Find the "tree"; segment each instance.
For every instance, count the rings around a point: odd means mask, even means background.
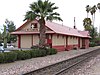
[[[8,43],[15,42],[17,39],[15,35],[10,35],[11,32],[15,31],[16,27],[17,26],[15,26],[13,21],[9,21],[7,18],[5,21],[7,33],[8,37],[7,35],[7,41]]]
[[[38,21],[40,25],[39,31],[40,33],[40,38],[39,45],[42,46],[45,44],[45,37],[46,39],[45,31],[46,33],[45,24],[45,20],[50,20],[50,21],[54,20],[58,20],[62,21],[63,20],[59,17],[60,15],[60,14],[56,12],[53,11],[59,8],[57,6],[53,6],[56,4],[54,3],[49,2],[49,0],[41,1],[43,0],[39,0],[36,2],[32,2],[34,3],[30,4],[30,8],[31,10],[27,12],[26,13],[24,21],[27,20],[33,20],[37,18],[40,19]]]
[[[92,16],[92,21],[94,27],[95,16],[95,13],[97,9],[96,5],[95,5],[91,8],[90,12]]]
[[[92,29],[90,31],[91,40],[93,43],[98,34],[97,33],[97,28],[92,27]]]
[[[87,14],[87,18],[88,18],[88,14],[90,11],[91,8],[88,4],[86,7]]]
[[[2,43],[3,39],[1,31],[0,34],[0,43]]]
[[[100,2],[99,4],[98,2],[97,7],[99,10],[100,13]]]
[[[97,7],[99,10],[100,13],[100,2],[99,4],[98,2]],[[99,28],[99,39],[100,37],[100,26]]]
[[[7,48],[7,34],[6,29],[6,25],[4,25],[4,29],[3,36],[4,44],[4,48]]]
[[[83,20],[83,24],[84,28],[86,31],[90,31],[92,29],[92,25],[91,22],[92,24],[91,18],[86,18]]]

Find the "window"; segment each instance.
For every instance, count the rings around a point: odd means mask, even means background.
[[[32,29],[37,28],[37,23],[31,23],[31,27]]]

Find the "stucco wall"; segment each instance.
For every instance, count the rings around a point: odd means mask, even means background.
[[[71,45],[78,44],[78,39],[79,38],[75,37],[68,36],[68,45]]]
[[[53,35],[52,38],[52,45],[55,46],[60,46],[65,45],[66,47],[66,36],[60,35]]]
[[[33,45],[35,45],[39,44],[39,36],[37,35],[33,35]]]
[[[32,45],[32,36],[30,35],[21,35],[21,48],[30,48]]]
[[[36,28],[33,30],[32,30],[31,25],[32,23],[36,23],[36,21],[33,21],[28,23],[24,26],[23,27],[21,30],[21,31],[37,31],[39,28],[39,24],[37,24],[37,28]]]
[[[80,48],[82,48],[82,38],[80,38]]]

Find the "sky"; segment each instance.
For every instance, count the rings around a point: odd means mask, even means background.
[[[57,6],[60,8],[56,10],[59,14],[60,12],[60,16],[63,20],[63,22],[55,21],[53,22],[56,22],[72,28],[73,28],[74,24],[74,17],[76,18],[75,20],[76,28],[79,30],[84,30],[83,23],[83,19],[87,17],[86,8],[85,9],[86,5],[94,6],[92,5],[97,5],[97,3],[100,3],[100,0],[48,0],[55,3],[55,6]],[[16,26],[16,28],[17,28],[23,24],[25,22],[23,21],[25,13],[29,10],[30,10],[29,5],[30,4],[35,1],[38,1],[36,0],[3,0],[1,1],[0,2],[0,29],[2,29],[3,25],[4,23],[5,25],[5,19],[7,19],[13,21]],[[96,12],[95,23],[95,25],[94,26],[98,28],[98,32],[99,31],[100,21],[100,13],[98,9]],[[89,14],[90,19],[91,18],[91,14]]]

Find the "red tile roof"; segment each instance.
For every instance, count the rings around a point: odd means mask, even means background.
[[[88,32],[86,31],[80,31],[76,29],[71,28],[63,25],[52,22],[48,21],[46,21],[46,26],[52,30],[53,31],[49,31],[45,33],[54,33],[66,35],[74,36],[83,37],[90,38],[90,36],[88,36]],[[32,32],[22,31],[18,31],[28,23],[30,22],[26,21],[23,25],[19,27],[16,31],[11,33],[12,34],[17,34],[15,35],[22,34],[39,34],[39,32]]]
[[[46,21],[46,26],[51,29],[56,33],[61,34],[73,36],[84,37],[89,37],[90,39],[90,36],[88,36],[88,31],[80,31],[76,29],[71,28],[63,25],[52,22],[48,21]]]

